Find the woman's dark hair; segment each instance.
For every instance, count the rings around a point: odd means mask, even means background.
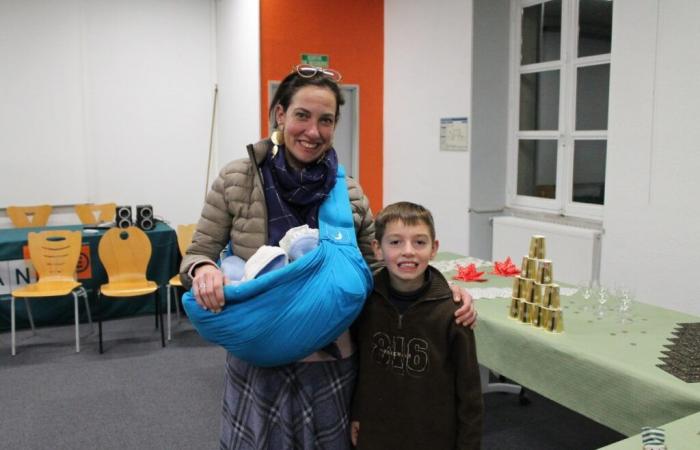
[[[269,112],[268,112],[272,130],[277,128],[278,125],[275,118],[275,109],[278,104],[282,106],[283,110],[287,111],[293,97],[298,90],[306,86],[315,86],[329,89],[334,94],[336,101],[336,110],[335,115],[336,123],[340,115],[340,108],[345,102],[344,98],[336,81],[325,75],[321,71],[310,77],[305,77],[298,74],[297,71],[293,71],[285,77],[277,89],[270,104]]]

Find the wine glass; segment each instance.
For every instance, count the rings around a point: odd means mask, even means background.
[[[605,315],[605,305],[609,299],[610,293],[607,287],[602,285],[599,285],[596,291],[595,295],[598,305],[596,312],[596,316],[599,318],[603,318]]]
[[[619,322],[623,324],[632,323],[632,318],[630,313],[631,305],[634,299],[634,292],[631,286],[622,283],[617,285],[616,290],[616,296],[619,300],[619,304],[617,309],[619,314]]]
[[[583,306],[583,311],[587,312],[591,310],[591,300],[594,294],[595,287],[594,286],[594,282],[590,280],[586,279],[581,281],[578,285],[580,294],[584,301]]]

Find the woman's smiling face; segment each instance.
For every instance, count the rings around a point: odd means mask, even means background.
[[[318,160],[332,145],[336,121],[336,99],[334,93],[329,89],[317,86],[306,86],[301,88],[294,94],[286,112],[281,105],[277,105],[275,115],[278,128],[283,129],[284,142],[287,152],[288,161],[293,167],[300,168]]]

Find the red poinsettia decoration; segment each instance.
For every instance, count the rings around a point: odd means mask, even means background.
[[[484,272],[478,272],[474,263],[464,266],[457,265],[458,274],[453,277],[455,280],[466,281],[484,282],[488,279],[481,278]]]
[[[498,261],[494,262],[494,268],[492,272],[489,273],[493,274],[508,277],[519,275],[521,271],[516,265],[512,262],[510,257],[507,257],[504,261],[500,262]]]

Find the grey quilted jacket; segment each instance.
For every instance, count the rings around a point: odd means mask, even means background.
[[[188,274],[191,267],[199,263],[216,261],[219,257],[220,253],[229,241],[233,242],[233,253],[246,260],[260,247],[266,244],[268,231],[267,226],[267,211],[259,166],[273,145],[268,138],[248,147],[249,158],[232,161],[223,168],[208,193],[192,242],[183,259],[180,269],[180,276],[187,290],[191,287],[191,279]],[[368,263],[374,269],[378,265],[371,248],[371,243],[374,238],[374,223],[368,200],[358,183],[354,179],[347,177],[347,183],[359,248]]]

